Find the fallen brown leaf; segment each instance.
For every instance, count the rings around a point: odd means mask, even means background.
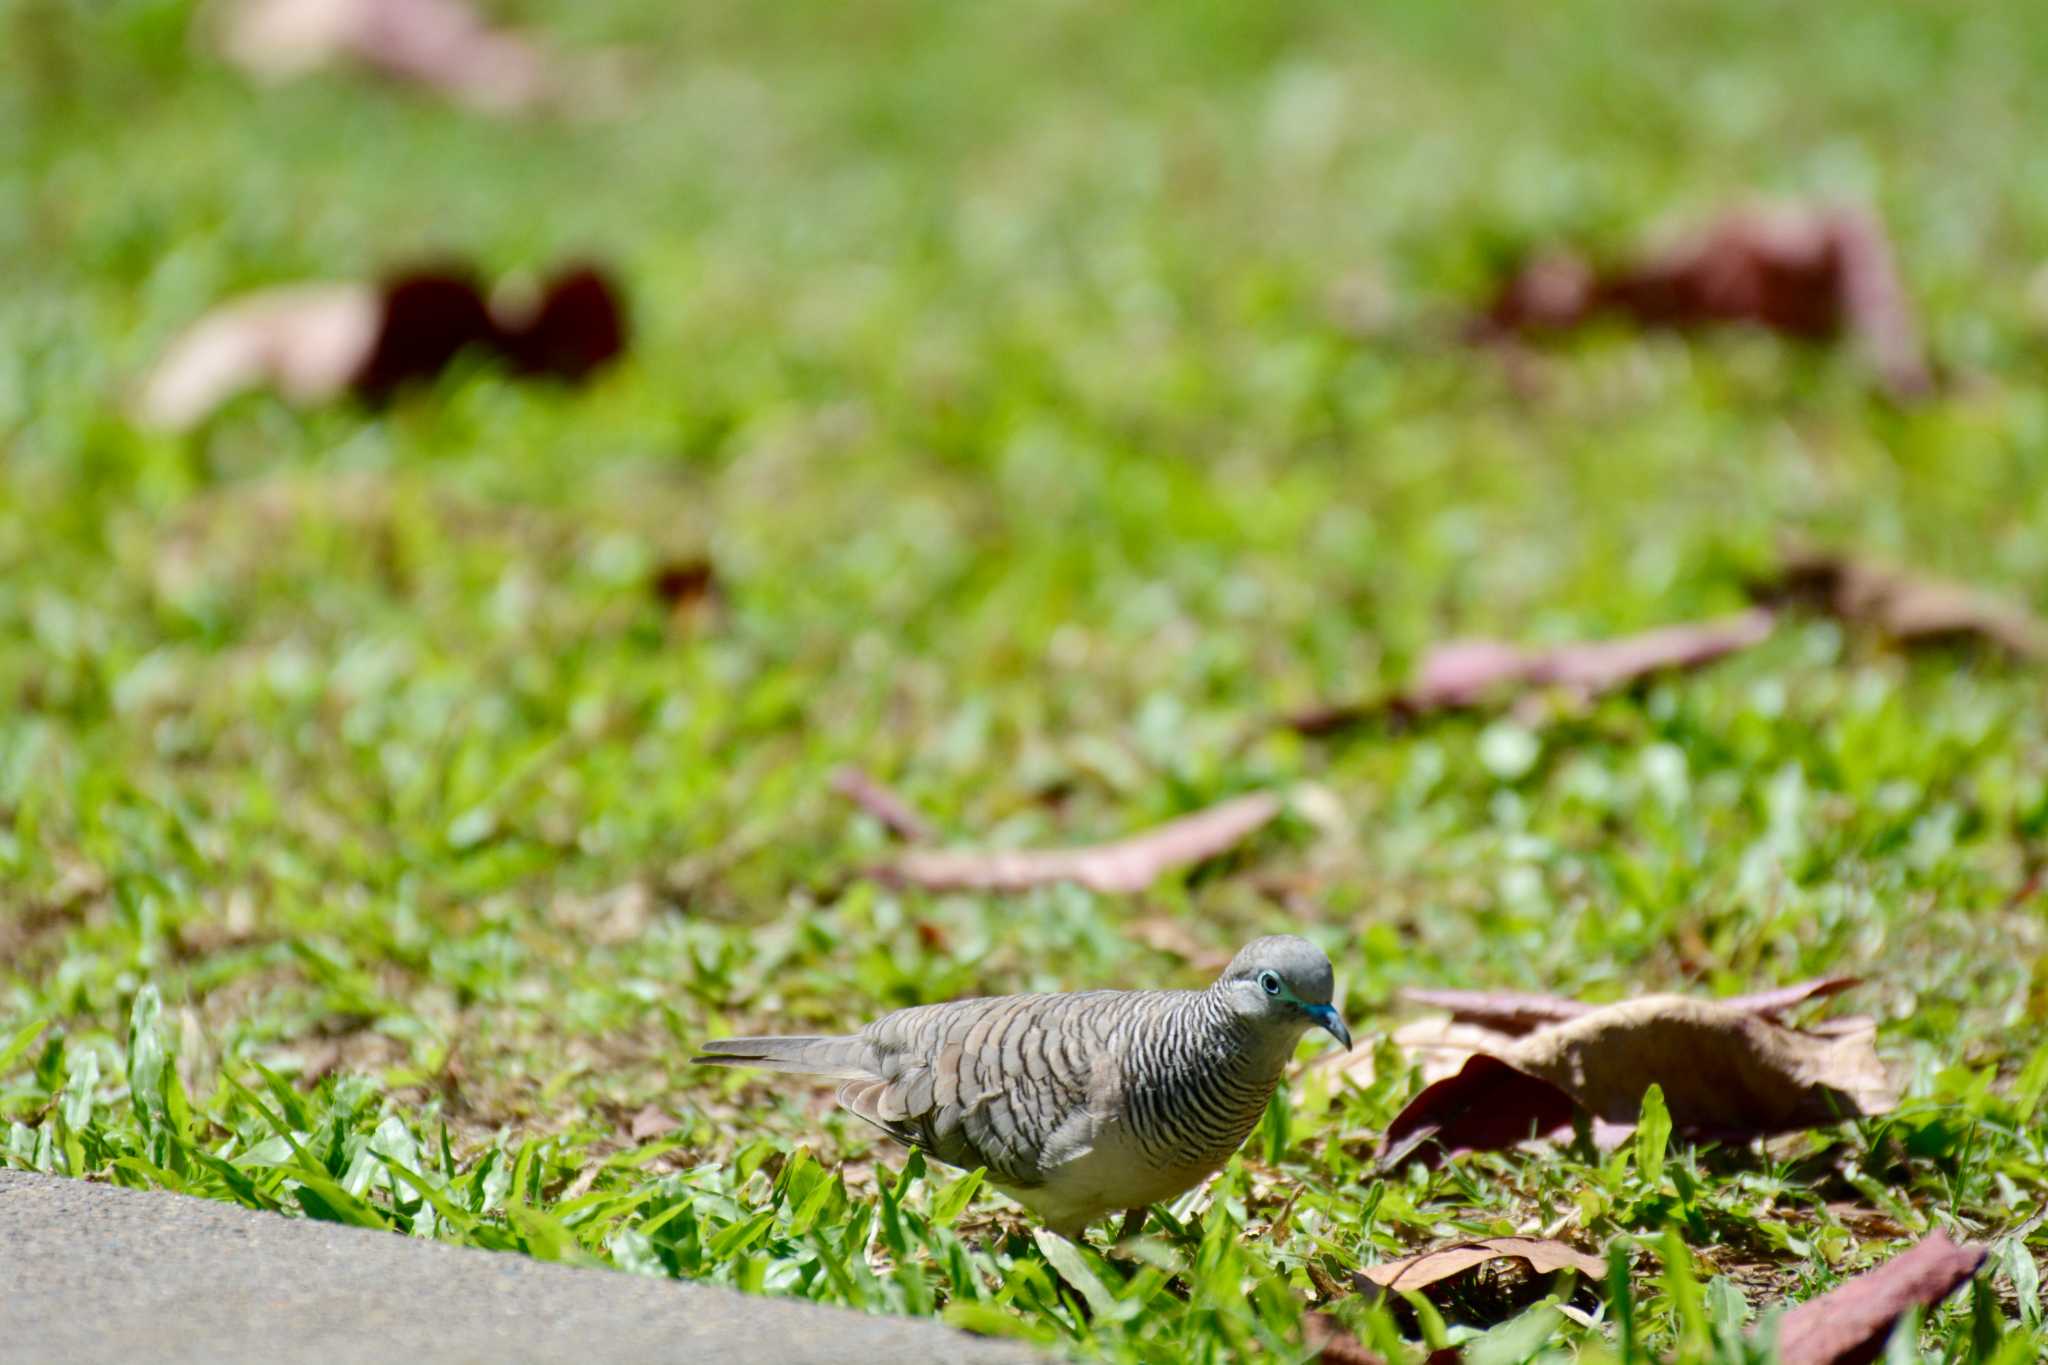
[[[1514,692],[1555,687],[1588,699],[1630,686],[1656,674],[1697,668],[1762,642],[1773,630],[1774,618],[1768,610],[1755,609],[1722,618],[1655,629],[1628,636],[1529,649],[1491,640],[1455,640],[1427,652],[1406,689],[1373,704],[1327,705],[1299,711],[1286,720],[1290,728],[1307,735],[1327,734],[1381,714],[1411,719],[1439,712],[1469,709]]]
[[[645,1142],[658,1138],[676,1130],[681,1126],[679,1121],[650,1102],[634,1114],[628,1122],[628,1136],[635,1142]]]
[[[2020,659],[2037,662],[2048,658],[2048,626],[2027,610],[1966,585],[1844,555],[1796,547],[1785,554],[1778,576],[1755,587],[1757,597],[1770,602],[1792,601],[1811,606],[1847,622],[1871,626],[1908,645],[1977,641],[2001,649]]]
[[[1049,850],[910,850],[873,871],[880,879],[937,890],[1013,891],[1071,881],[1103,894],[1129,894],[1145,889],[1168,870],[1206,860],[1231,848],[1278,815],[1282,803],[1271,793],[1255,793],[1227,800],[1130,838],[1099,845]]]
[[[278,83],[329,65],[351,65],[396,82],[430,89],[481,112],[503,114],[549,107],[575,111],[582,102],[601,93],[596,71],[586,73],[564,66],[525,34],[493,25],[463,0],[234,0],[218,7],[214,16],[217,43],[226,58],[256,78]]]
[[[597,268],[579,265],[564,271],[527,299],[501,295],[487,300],[473,272],[460,265],[403,271],[378,284],[343,283],[291,286],[258,292],[211,312],[174,340],[142,383],[135,416],[143,425],[167,431],[189,430],[230,398],[266,385],[298,407],[329,402],[351,391],[367,401],[381,402],[409,384],[432,380],[466,349],[494,356],[515,373],[578,382],[624,351],[627,326],[617,290]]]
[[[1361,1288],[1368,1284],[1382,1290],[1396,1292],[1423,1290],[1487,1262],[1507,1258],[1523,1261],[1536,1273],[1545,1275],[1569,1269],[1596,1283],[1606,1275],[1604,1261],[1556,1240],[1521,1236],[1510,1236],[1456,1243],[1359,1270],[1355,1273]]]
[[[1428,1085],[1390,1122],[1383,1135],[1381,1167],[1392,1171],[1414,1158],[1431,1165],[1444,1158],[1469,1152],[1501,1150],[1531,1139],[1559,1140],[1569,1136],[1579,1109],[1569,1094],[1547,1081],[1524,1073],[1496,1057],[1483,1053],[1471,1055],[1456,1073]]]
[[[228,400],[249,389],[268,383],[290,402],[304,407],[333,399],[348,388],[376,343],[383,316],[379,290],[366,284],[318,284],[263,291],[216,309],[175,339],[143,382],[137,405],[137,419],[146,426],[175,431],[191,428]]]
[[[1617,1123],[1634,1123],[1647,1087],[1659,1083],[1676,1127],[1704,1132],[1769,1133],[1825,1124],[1843,1117],[1882,1112],[1896,1105],[1896,1095],[1873,1047],[1874,1030],[1837,1038],[1822,1038],[1788,1029],[1726,1004],[1674,996],[1653,996],[1609,1006],[1526,1036],[1512,1047],[1506,1059],[1520,1070],[1558,1084],[1596,1116]]]
[[[829,779],[830,788],[875,818],[888,830],[907,843],[925,843],[937,836],[934,828],[908,801],[861,769],[849,765],[836,768]]]
[[[1661,1087],[1676,1132],[1696,1138],[1743,1139],[1822,1125],[1847,1117],[1885,1112],[1896,1104],[1897,1094],[1873,1048],[1874,1028],[1866,1021],[1834,1036],[1789,1029],[1736,1005],[1671,996],[1652,996],[1599,1008],[1518,1034],[1454,1022],[1436,1035],[1432,1066],[1445,1067],[1460,1047],[1473,1049],[1458,1071],[1426,1087],[1389,1126],[1383,1144],[1386,1164],[1397,1164],[1430,1143],[1422,1158],[1507,1146],[1530,1137],[1558,1138],[1571,1129],[1574,1110],[1585,1112],[1598,1142],[1609,1144],[1636,1122],[1643,1094],[1652,1083]]]
[[[1922,397],[1934,388],[1917,327],[1883,229],[1873,216],[1850,208],[1783,206],[1736,209],[1702,231],[1631,264],[1604,273],[1570,250],[1551,250],[1536,256],[1513,275],[1469,331],[1479,340],[1577,327],[1599,315],[1618,315],[1646,327],[1687,328],[1723,323],[1748,323],[1807,340],[1824,340],[1847,333],[1868,355],[1888,393],[1901,400]]]
[[[1988,1256],[1986,1248],[1956,1244],[1937,1230],[1908,1251],[1818,1297],[1790,1309],[1776,1322],[1779,1365],[1866,1365],[1880,1357],[1899,1318],[1912,1306],[1933,1307],[1970,1280]]]
[[[668,561],[658,566],[649,581],[650,591],[666,609],[673,624],[684,627],[699,624],[716,613],[721,596],[714,566],[709,559],[702,556]]]
[[[1386,1365],[1385,1358],[1362,1343],[1334,1316],[1325,1312],[1308,1312],[1303,1319],[1304,1342],[1312,1353],[1310,1359],[1322,1365]]]
[[[1567,998],[1537,994],[1424,988],[1401,988],[1396,995],[1402,1002],[1448,1011],[1455,1022],[1482,1025],[1502,1033],[1520,1035],[1549,1024],[1580,1017],[1601,1007]],[[1807,1001],[1831,996],[1860,984],[1859,977],[1836,977],[1808,981],[1768,991],[1721,999],[1718,1004],[1772,1019]]]

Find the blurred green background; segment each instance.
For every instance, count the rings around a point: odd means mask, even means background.
[[[698,1259],[620,1251],[648,1203],[569,1223],[581,1255],[878,1307],[938,1311],[904,1276],[852,1294],[805,1274],[802,1236],[706,1247],[769,1200],[770,1153],[897,1159],[804,1096],[692,1073],[679,1059],[709,1031],[847,1027],[887,1007],[967,993],[1203,979],[1131,929],[1160,916],[1204,948],[1291,928],[1324,942],[1361,1035],[1401,983],[1619,994],[1688,985],[1706,993],[1852,971],[1922,1109],[1904,1157],[1865,1130],[1813,1141],[1903,1200],[1983,1232],[2045,1190],[2038,1099],[2048,982],[2039,902],[2019,896],[2048,817],[2039,678],[1971,654],[1909,658],[1829,623],[1802,623],[1746,657],[1540,727],[1481,717],[1315,743],[1261,729],[1273,711],[1394,686],[1427,645],[1463,633],[1532,642],[1617,633],[1731,609],[1787,530],[1978,581],[2037,604],[2048,559],[2048,297],[2048,6],[2005,3],[1214,4],[648,3],[492,6],[563,54],[626,53],[607,117],[492,119],[346,71],[265,89],[215,57],[179,0],[3,0],[0,57],[0,1023],[49,1025],[0,1084],[10,1160],[169,1185],[119,1077],[137,990],[153,983],[212,1146],[260,1143],[256,1115],[217,1076],[259,1062],[299,1086],[341,1176],[378,1132],[449,1133],[448,1176],[545,1138],[536,1206],[597,1191],[692,1201]],[[448,253],[509,273],[592,255],[619,272],[636,327],[629,359],[583,392],[519,384],[469,365],[385,412],[242,398],[189,437],[138,432],[122,404],[174,333],[236,292]],[[1864,203],[1887,224],[1945,386],[1923,406],[1890,406],[1855,355],[1738,330],[1684,339],[1604,328],[1534,355],[1535,384],[1456,339],[1460,320],[1526,249],[1568,239],[1609,255],[1753,197]],[[1015,844],[1107,838],[1254,786],[1292,792],[1294,813],[1226,864],[1128,900],[1052,890],[1014,899],[886,893],[856,875],[886,844],[822,785],[847,760],[900,784],[954,838]],[[1287,1239],[1231,1247],[1227,1271],[1308,1295],[1345,1265],[1606,1186],[1572,1159],[1484,1158],[1477,1181],[1393,1184],[1363,1213],[1360,1146],[1407,1093],[1398,1077],[1368,1096],[1315,1096],[1252,1165],[1308,1189]],[[1297,1340],[1292,1308],[1195,1293],[1112,1326],[1006,1300],[1015,1321],[1089,1351],[1168,1359]],[[1752,1309],[1855,1266],[1823,1198],[1733,1175],[1704,1194],[1760,1270]],[[659,565],[706,556],[724,605],[696,622],[672,620],[646,584]],[[680,1121],[661,1155],[572,1182],[625,1146],[623,1118],[653,1102]],[[1621,1187],[1579,1224],[1591,1239],[1662,1226],[1641,1190]],[[75,1164],[46,1107],[66,1086],[87,1096]]]

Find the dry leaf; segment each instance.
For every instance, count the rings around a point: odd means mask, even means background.
[[[137,421],[152,428],[174,431],[189,429],[227,401],[257,386],[270,385],[294,405],[311,405],[330,400],[347,390],[375,345],[384,315],[378,289],[365,284],[318,284],[262,291],[215,310],[175,339],[142,384],[137,405]]]
[[[1756,595],[1768,601],[1798,601],[1827,612],[1847,622],[1872,626],[1909,645],[1974,641],[1986,643],[2027,661],[2048,660],[2048,626],[2027,610],[1965,585],[1843,555],[1797,548],[1787,551],[1777,579],[1756,586]]]
[[[1689,328],[1716,323],[1748,323],[1814,342],[1847,333],[1863,347],[1890,395],[1901,400],[1924,396],[1934,387],[1917,328],[1883,228],[1868,214],[1847,208],[1755,207],[1731,212],[1704,231],[1621,269],[1601,273],[1572,251],[1552,250],[1535,257],[1511,277],[1469,332],[1478,340],[1577,327],[1600,315],[1619,315],[1645,327]]]
[[[1628,636],[1529,649],[1491,640],[1452,641],[1426,653],[1407,689],[1375,703],[1355,706],[1327,705],[1301,711],[1287,718],[1288,727],[1307,735],[1328,733],[1382,714],[1411,719],[1443,711],[1468,709],[1517,691],[1557,687],[1589,699],[1629,686],[1659,673],[1695,669],[1762,642],[1773,630],[1774,618],[1768,610],[1755,609],[1722,618],[1655,629]]]
[[[1885,1112],[1898,1100],[1874,1048],[1873,1031],[1826,1039],[1788,1029],[1726,1004],[1672,996],[1653,996],[1609,1006],[1525,1036],[1504,1057],[1521,1071],[1553,1082],[1597,1116],[1619,1124],[1635,1122],[1643,1094],[1652,1083],[1661,1085],[1675,1126],[1684,1131],[1764,1134],[1826,1124],[1844,1117]]]
[[[628,1125],[628,1135],[634,1142],[644,1142],[656,1139],[676,1130],[681,1126],[679,1121],[650,1102],[632,1116]]]
[[[1413,1157],[1432,1165],[1442,1158],[1473,1151],[1501,1150],[1531,1139],[1561,1140],[1572,1134],[1574,1117],[1581,1112],[1571,1096],[1549,1082],[1521,1072],[1495,1056],[1482,1053],[1469,1056],[1457,1073],[1426,1086],[1389,1124],[1383,1136],[1381,1167],[1394,1170]]]
[[[1698,1138],[1743,1139],[1832,1123],[1842,1118],[1885,1112],[1896,1104],[1897,1094],[1874,1050],[1874,1027],[1867,1022],[1834,1036],[1791,1030],[1735,1005],[1670,996],[1653,996],[1601,1008],[1518,1035],[1452,1022],[1458,1033],[1440,1030],[1433,1065],[1445,1067],[1455,1046],[1476,1049],[1458,1072],[1426,1087],[1389,1126],[1384,1143],[1387,1164],[1396,1164],[1432,1140],[1442,1153],[1499,1148],[1532,1137],[1559,1137],[1570,1130],[1574,1107],[1588,1115],[1597,1142],[1610,1143],[1637,1121],[1642,1096],[1652,1083],[1661,1086],[1676,1132]]]
[[[654,572],[649,581],[650,591],[666,608],[672,624],[682,627],[700,625],[716,614],[721,597],[714,567],[710,560],[701,556],[664,562]]]
[[[1168,870],[1197,863],[1227,851],[1274,818],[1282,808],[1279,799],[1270,793],[1256,793],[1227,800],[1139,835],[1106,844],[1055,850],[910,850],[874,872],[881,879],[937,890],[1013,891],[1065,882],[1076,883],[1103,894],[1129,894],[1144,890]]]
[[[1367,1284],[1389,1292],[1421,1291],[1487,1262],[1507,1257],[1523,1261],[1537,1273],[1546,1275],[1570,1268],[1584,1279],[1598,1283],[1606,1274],[1603,1260],[1554,1240],[1534,1237],[1508,1236],[1453,1244],[1359,1270],[1356,1274],[1362,1290]]]
[[[1790,1309],[1777,1321],[1779,1365],[1865,1365],[1879,1358],[1899,1318],[1912,1306],[1933,1307],[1970,1280],[1983,1264],[1988,1254],[1985,1248],[1957,1244],[1937,1230],[1908,1251],[1818,1297]]]
[[[1396,994],[1402,1002],[1448,1011],[1456,1023],[1481,1025],[1504,1034],[1521,1035],[1538,1027],[1584,1016],[1600,1006],[1561,997],[1513,992],[1492,992],[1423,988],[1401,988]],[[1773,1019],[1808,1001],[1828,997],[1860,984],[1859,977],[1835,977],[1808,981],[1768,991],[1721,999],[1718,1004]]]
[[[909,802],[862,770],[852,766],[842,766],[835,770],[828,781],[831,789],[852,802],[880,822],[888,830],[907,843],[925,843],[936,837],[934,828]]]
[[[1386,1365],[1385,1358],[1362,1343],[1334,1315],[1323,1312],[1308,1312],[1303,1317],[1304,1342],[1312,1354],[1310,1359],[1320,1365]]]
[[[578,96],[596,93],[590,77],[570,77],[535,43],[518,32],[494,26],[463,0],[236,0],[221,7],[214,19],[222,55],[256,78],[277,83],[329,65],[352,65],[392,80],[437,91],[475,110],[500,114],[574,102]]]
[[[625,316],[615,287],[593,266],[572,266],[526,299],[504,292],[488,301],[472,272],[460,265],[405,271],[377,285],[344,283],[292,286],[255,293],[211,312],[173,341],[141,386],[135,417],[144,426],[171,431],[187,430],[240,393],[268,385],[295,406],[317,405],[352,391],[369,402],[383,401],[408,384],[432,380],[466,349],[494,356],[515,373],[579,381],[624,351]]]

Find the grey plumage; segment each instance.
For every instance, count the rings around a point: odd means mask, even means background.
[[[1096,1216],[1170,1199],[1221,1167],[1255,1125],[1304,1031],[1322,1026],[1348,1046],[1349,1036],[1331,1004],[1333,983],[1329,959],[1304,939],[1277,935],[1248,943],[1209,989],[1198,991],[1102,991],[973,999],[895,1011],[851,1036],[732,1038],[707,1043],[698,1061],[839,1078],[838,1102],[895,1138],[954,1166],[987,1168],[991,1182],[1068,1236],[1078,1236]]]

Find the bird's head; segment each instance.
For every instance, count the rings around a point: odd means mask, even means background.
[[[1332,966],[1323,951],[1301,937],[1282,935],[1257,938],[1240,950],[1213,987],[1222,994],[1233,1011],[1268,1027],[1293,1029],[1295,1037],[1312,1027],[1324,1029],[1348,1049],[1352,1044],[1351,1034],[1333,1005],[1334,983]]]

